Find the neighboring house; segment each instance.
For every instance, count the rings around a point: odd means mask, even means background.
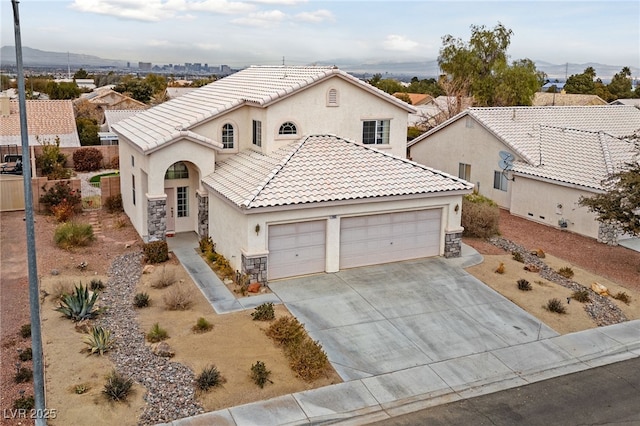
[[[640,131],[640,109],[627,106],[601,106],[559,107],[542,107],[471,108],[410,142],[408,146],[413,160],[458,176],[476,184],[476,191],[490,198],[513,214],[552,226],[558,227],[614,244],[617,237],[608,226],[601,225],[587,209],[578,205],[579,198],[603,191],[601,181],[618,170],[626,163],[634,160],[635,146],[629,138]]]
[[[471,192],[472,184],[405,159],[408,114],[413,107],[334,67],[253,66],[114,124],[112,129],[119,135],[121,183],[124,209],[144,241],[162,240],[176,232],[196,232],[202,237],[211,236],[218,250],[233,266],[260,283],[272,279],[427,256],[458,256],[461,242],[460,211],[462,195]]]
[[[197,87],[167,87],[165,90],[165,99],[173,99],[184,95],[193,91],[197,89]]]
[[[432,98],[428,100],[423,104],[416,106],[416,113],[409,113],[408,126],[417,127],[423,130],[427,130],[435,127],[441,123],[456,115],[463,110],[472,106],[473,100],[471,97],[459,98],[451,96],[439,96],[436,98]]]
[[[131,110],[104,110],[104,120],[98,133],[102,145],[118,145],[118,138],[117,134],[113,132],[112,127],[114,124],[122,120],[134,116],[142,110],[136,109]]]
[[[397,92],[392,95],[401,99],[405,96],[409,98],[411,105],[416,106],[423,105],[433,100],[432,96],[428,94],[415,93]]]
[[[72,100],[26,100],[26,109],[28,138],[30,146],[37,146],[44,142],[55,143],[55,139],[59,139],[61,147],[79,147],[80,143],[76,126],[73,104]],[[12,101],[5,97],[0,97],[0,145],[21,145],[21,131],[19,105],[18,101]]]
[[[640,108],[640,98],[629,98],[625,99],[618,99],[613,101],[608,104],[612,105],[622,105],[635,106],[639,108]]]
[[[534,106],[583,106],[604,105],[608,103],[597,95],[581,94],[552,93],[542,92],[536,92],[532,104]]]
[[[139,110],[148,109],[149,105],[134,99],[121,93],[115,91],[110,88],[99,88],[94,91],[83,96],[79,99],[85,99],[104,110],[132,110],[134,109]]]
[[[542,92],[548,92],[551,88],[555,86],[555,90],[556,92],[560,92],[564,90],[565,83],[555,82],[548,82],[543,85],[540,90]]]

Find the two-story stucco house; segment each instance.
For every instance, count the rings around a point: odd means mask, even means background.
[[[587,197],[603,191],[602,180],[620,170],[629,162],[638,161],[634,135],[640,133],[640,109],[632,106],[549,106],[536,107],[471,108],[408,143],[410,157],[417,162],[454,174],[475,184],[478,191],[515,215],[598,239],[609,244],[618,243],[615,227],[599,223],[588,209],[579,205],[579,197]]]
[[[123,205],[136,230],[146,241],[162,239],[177,232],[196,232],[201,236],[210,236],[233,267],[262,282],[272,279],[427,256],[460,254],[460,198],[473,188],[469,182],[406,160],[407,115],[414,108],[334,67],[253,66],[114,124],[113,129],[119,137]]]

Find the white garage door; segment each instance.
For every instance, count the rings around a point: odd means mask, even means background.
[[[340,257],[340,269],[349,268],[439,255],[441,219],[441,209],[424,210],[345,218],[341,218]]]
[[[269,226],[268,247],[269,251],[268,268],[268,279],[274,279],[292,276],[321,272],[325,271],[325,261],[326,221],[322,220]]]

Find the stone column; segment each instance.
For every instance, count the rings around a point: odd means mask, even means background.
[[[159,196],[154,196],[147,194],[147,217],[148,239],[149,242],[155,241],[166,240],[166,231],[167,227],[166,220],[166,194]]]
[[[209,236],[209,228],[208,224],[209,212],[208,193],[205,191],[196,190],[196,194],[198,205],[198,233],[200,238],[204,238]]]
[[[612,246],[618,246],[618,240],[619,228],[616,223],[608,222],[606,223],[600,223],[598,231],[598,236],[597,241]]]
[[[242,268],[242,273],[248,275],[251,283],[257,282],[263,285],[267,284],[267,255],[246,255],[243,252],[241,256]]]
[[[462,232],[451,232],[449,233],[445,233],[445,237],[444,258],[456,258],[461,256],[461,248]]]

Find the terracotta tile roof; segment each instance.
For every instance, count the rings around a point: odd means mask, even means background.
[[[615,137],[603,132],[594,132],[546,126],[541,126],[540,131],[540,154],[536,163],[530,164],[520,161],[514,163],[514,172],[558,181],[583,186],[594,189],[602,189],[601,182],[609,175],[624,169],[626,163],[631,162],[637,154],[634,143],[627,139]]]
[[[61,147],[69,147],[80,146],[72,100],[26,100],[27,118],[27,128],[29,135],[29,145],[36,146],[40,144],[36,136],[42,141],[47,140],[52,142],[59,136]],[[20,145],[21,141],[19,105],[17,101],[10,101],[10,114],[6,116],[0,116],[0,144],[15,144]]]
[[[428,94],[414,93],[400,92],[397,92],[392,95],[399,98],[406,95],[408,96],[413,106],[422,105],[433,100],[432,96]]]
[[[264,107],[309,86],[334,76],[338,76],[410,112],[414,112],[414,108],[394,97],[334,67],[325,67],[303,66],[299,67],[281,66],[252,66],[152,108],[127,120],[117,123],[114,127],[114,131],[137,145],[145,152],[170,141],[175,135],[177,129],[188,130],[205,120],[215,117],[241,105],[247,104]]]
[[[246,209],[345,200],[368,199],[372,198],[460,191],[471,192],[473,185],[461,179],[413,162],[381,152],[373,148],[330,135],[317,135],[304,138],[268,155],[249,150],[239,153],[216,165],[216,171],[202,180],[205,184],[241,208]]]

